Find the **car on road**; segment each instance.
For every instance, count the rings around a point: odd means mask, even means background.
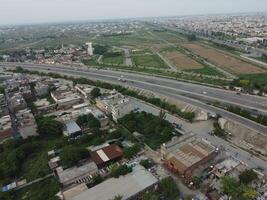
[[[201,92],[204,94],[207,94],[207,92],[205,91]]]
[[[125,82],[126,82],[126,80],[123,76],[122,74],[118,79],[118,81]]]

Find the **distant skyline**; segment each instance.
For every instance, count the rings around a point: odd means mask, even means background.
[[[92,0],[14,0],[0,0],[0,25],[11,24],[47,23],[56,22],[79,21],[109,19],[132,18],[169,16],[192,15],[231,13],[258,12],[267,12],[267,0],[188,0]]]

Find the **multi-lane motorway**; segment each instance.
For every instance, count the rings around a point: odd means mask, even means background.
[[[68,66],[50,65],[24,64],[20,63],[19,66],[29,69],[34,70],[53,72],[70,75],[84,77],[94,80],[101,80],[112,83],[139,88],[146,90],[188,103],[208,111],[216,113],[228,119],[241,124],[262,134],[267,134],[267,127],[256,123],[224,110],[207,104],[206,101],[216,101],[236,105],[255,110],[265,114],[267,113],[267,98],[242,94],[243,95],[238,95],[234,92],[216,88],[173,80],[164,78],[131,73],[122,72],[105,70],[100,70],[93,68],[88,69],[76,68]],[[12,63],[0,64],[0,65],[11,66],[17,66]],[[117,79],[122,76],[127,82],[122,82]]]

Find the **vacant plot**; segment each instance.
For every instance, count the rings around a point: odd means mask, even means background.
[[[215,64],[219,67],[235,74],[249,74],[262,73],[266,73],[266,71],[252,64],[243,61],[231,56],[222,53],[215,50],[211,48],[204,47],[197,44],[188,43],[188,44],[183,45],[194,53],[206,59]]]
[[[132,58],[135,65],[136,66],[146,67],[157,68],[167,68],[167,66],[163,60],[161,60],[161,58],[156,55],[152,55],[147,54],[143,55],[133,55]]]
[[[121,56],[116,56],[114,57],[104,57],[102,60],[103,63],[112,64],[119,65],[123,64],[124,58]]]
[[[185,55],[179,52],[167,52],[163,54],[179,69],[182,70],[199,69],[203,68],[203,65],[199,63]]]

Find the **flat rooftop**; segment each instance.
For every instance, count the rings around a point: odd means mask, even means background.
[[[122,196],[122,200],[125,200],[135,195],[140,192],[141,192],[157,183],[158,179],[156,178],[149,172],[146,169],[139,165],[138,165],[134,167],[132,172],[124,176],[120,176],[119,178],[111,178],[99,184],[94,187],[87,190],[72,198],[70,199],[73,200],[108,200],[113,199],[116,195],[120,195]]]
[[[93,173],[97,172],[98,169],[95,163],[93,162],[89,162],[79,167],[74,166],[76,167],[69,168],[59,173],[58,172],[59,181],[62,183],[64,183],[72,180],[76,178],[77,177],[83,176],[85,174],[90,173],[94,174]]]
[[[196,138],[192,138],[176,145],[176,148],[170,147],[173,149],[172,150],[167,157],[167,159],[172,161],[177,166],[179,166],[180,171],[184,171],[188,168],[202,160],[208,156],[215,151],[215,147],[213,146],[207,141],[203,139]]]

